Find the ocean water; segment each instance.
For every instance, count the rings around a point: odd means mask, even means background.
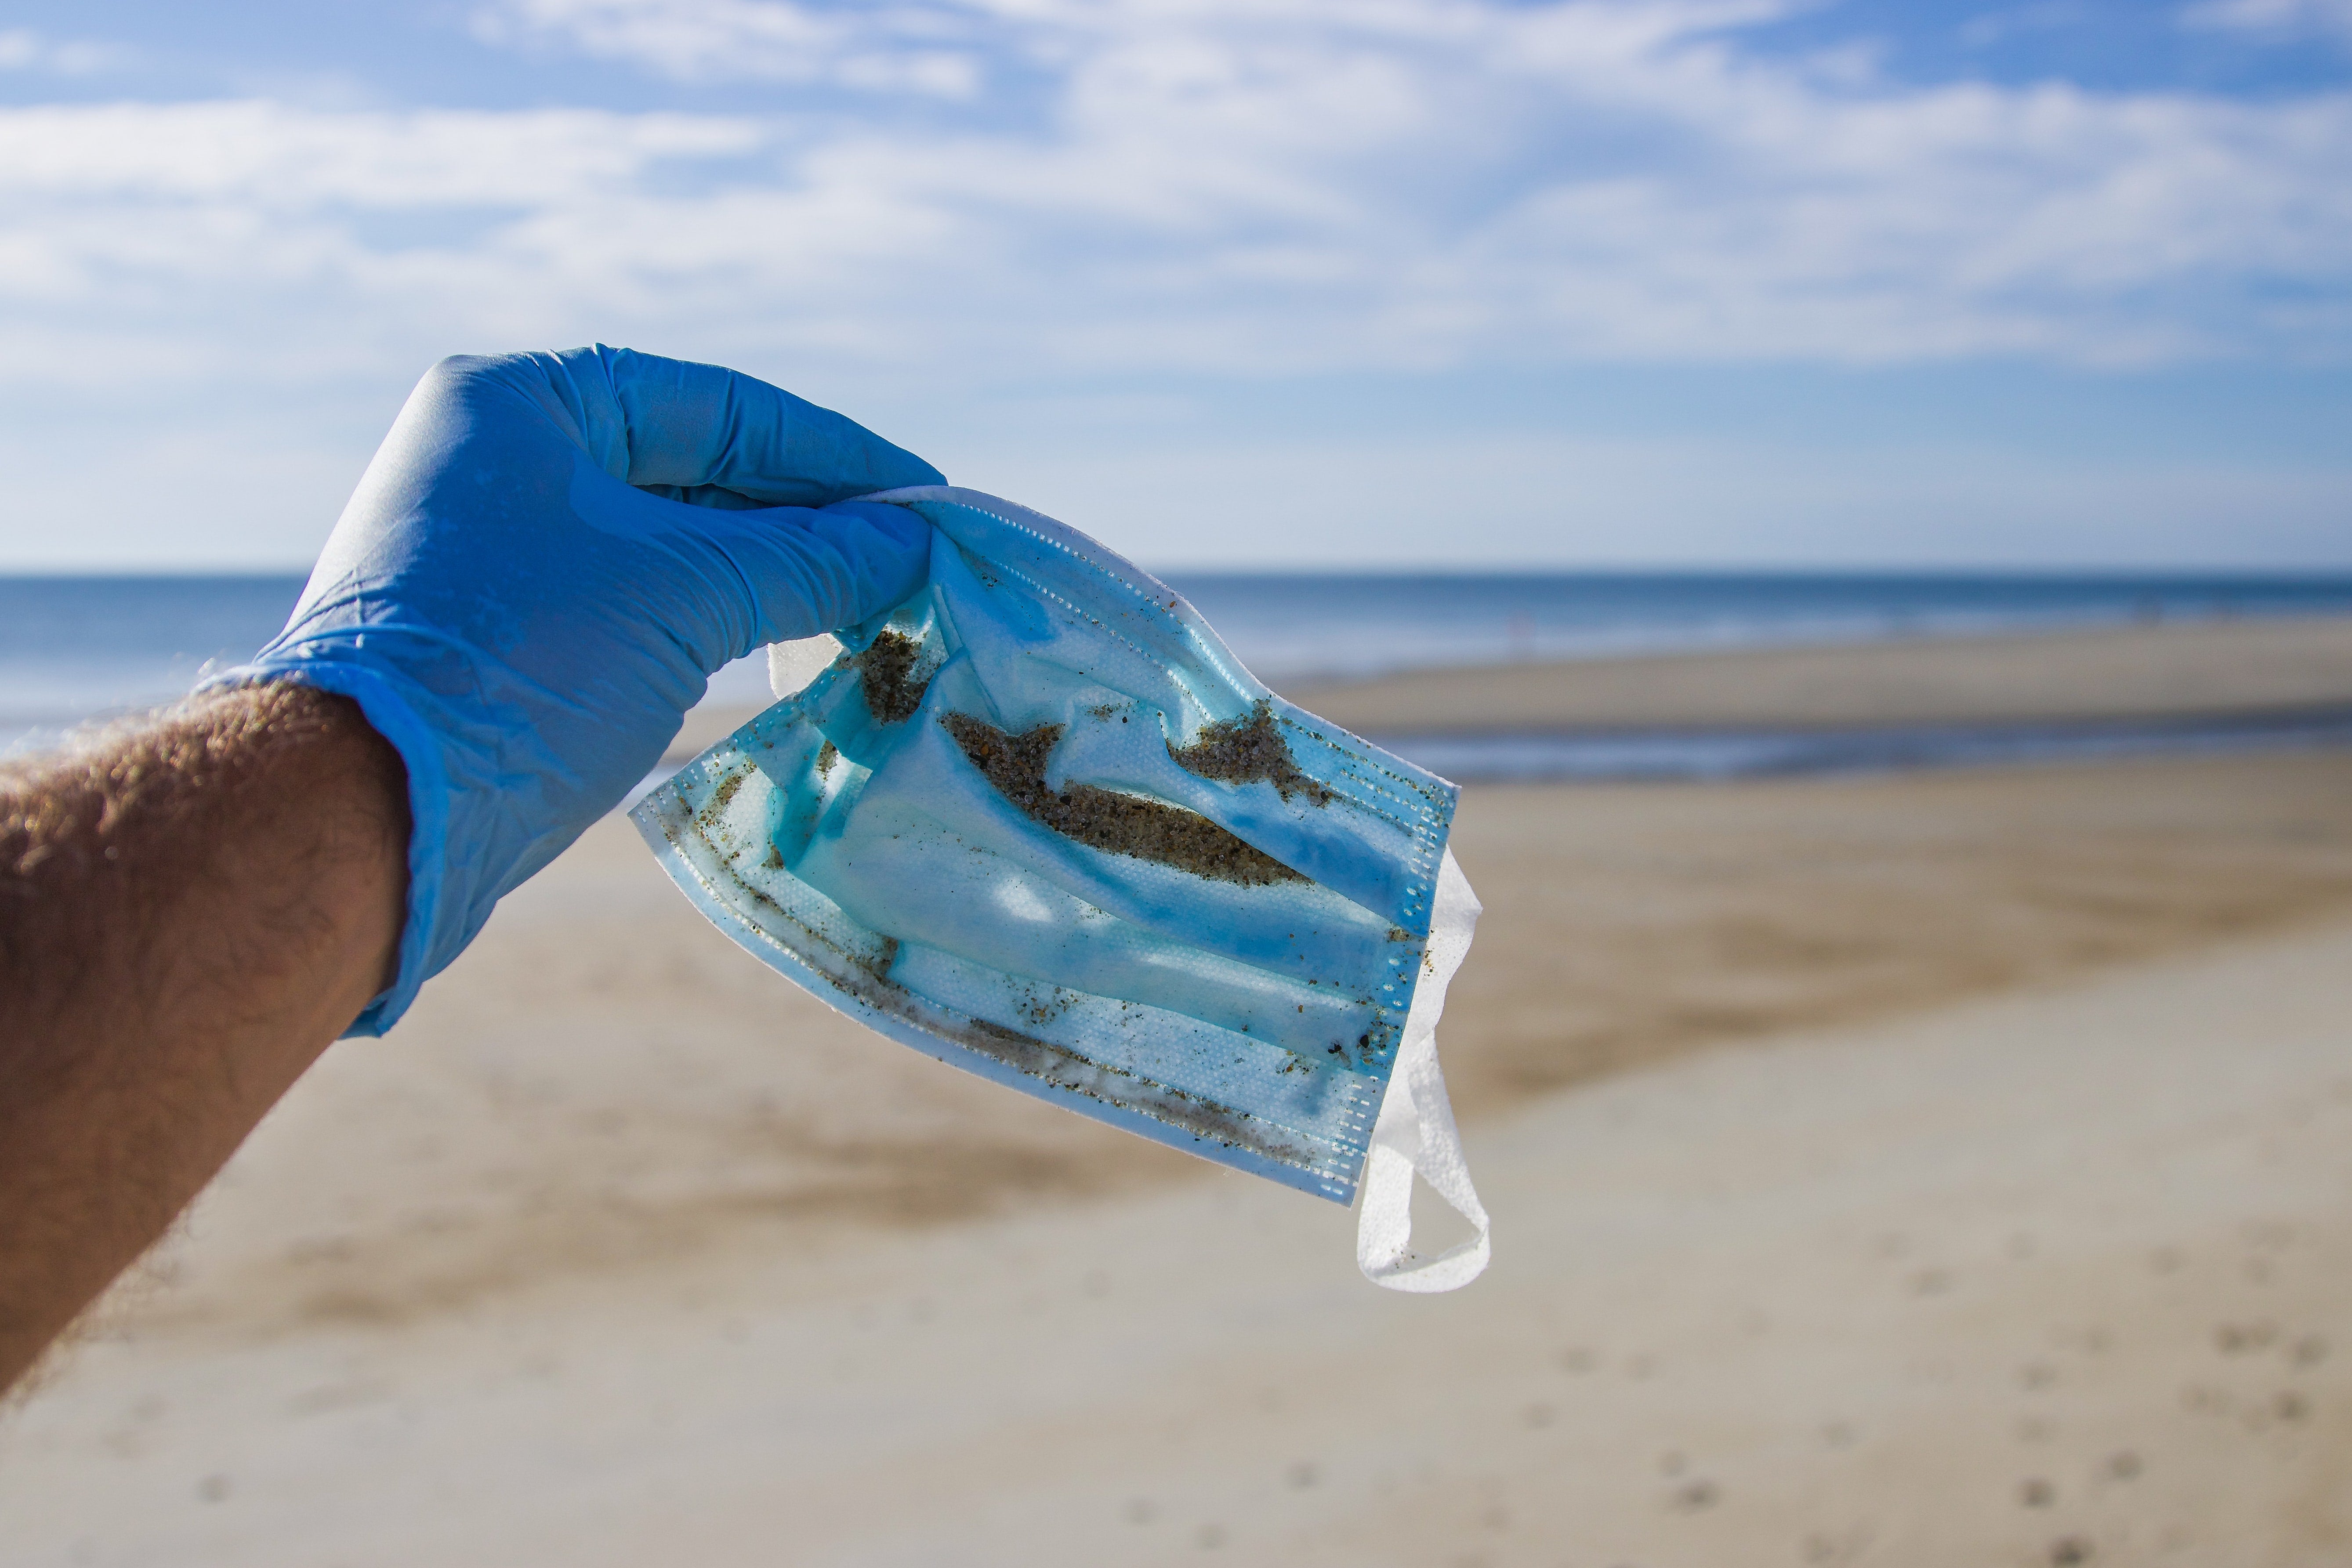
[[[1171,576],[1256,674],[1274,682],[1478,663],[2110,624],[2139,620],[2352,613],[2352,577],[1786,574],[1253,574],[1193,573]],[[165,700],[186,690],[205,668],[247,657],[281,626],[303,580],[283,577],[0,577],[0,748],[36,745],[79,722]],[[1816,737],[1755,735],[1381,738],[1449,777],[1708,777],[2135,750],[2345,742],[2352,718],[2308,717],[2283,729],[2147,725],[2100,730],[1881,732],[1839,750]],[[750,703],[765,697],[764,668],[756,658],[720,672],[713,696]]]
[[[1435,575],[1179,574],[1171,579],[1262,679],[1368,676],[1406,668],[1558,658],[2120,624],[2136,620],[2352,613],[2352,577],[2302,577],[1912,574],[1589,573]]]
[[[233,662],[254,652],[283,625],[303,584],[301,576],[130,577],[0,577],[0,744],[171,699],[186,691],[210,662]]]

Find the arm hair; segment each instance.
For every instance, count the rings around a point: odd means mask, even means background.
[[[81,1309],[163,1232],[277,1100],[390,978],[404,913],[408,818],[404,766],[349,700],[283,682],[205,696],[85,737],[65,752],[0,765],[0,1388],[20,1377]]]

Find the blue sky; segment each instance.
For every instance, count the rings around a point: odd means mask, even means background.
[[[1981,5],[1771,0],[930,0],[863,7],[760,0],[315,0],[204,6],[16,1],[0,23],[0,569],[294,566],[308,561],[415,375],[440,353],[605,341],[738,365],[863,419],[970,482],[1057,513],[1154,564],[2352,566],[2352,0]]]

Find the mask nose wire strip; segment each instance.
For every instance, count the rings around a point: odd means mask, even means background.
[[[1440,869],[1427,949],[1427,970],[1415,992],[1388,1090],[1377,1119],[1360,1191],[1357,1251],[1360,1271],[1375,1284],[1402,1292],[1433,1293],[1456,1289],[1482,1274],[1490,1258],[1490,1222],[1472,1183],[1438,1062],[1434,1036],[1448,984],[1467,952],[1481,906],[1449,848]],[[1411,1249],[1411,1200],[1415,1172],[1476,1231],[1475,1237],[1434,1258],[1424,1258]]]

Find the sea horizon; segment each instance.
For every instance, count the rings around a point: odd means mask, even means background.
[[[1636,570],[1615,568],[1497,570],[1171,570],[1161,580],[1192,601],[1246,667],[1277,686],[1368,678],[1407,670],[1636,655],[1832,644],[2237,617],[2352,614],[2352,573],[1821,568]],[[153,573],[0,574],[0,751],[39,744],[81,722],[170,700],[207,672],[247,658],[278,630],[307,578],[303,573]],[[709,700],[753,706],[767,699],[763,660],[754,654],[714,676]]]

